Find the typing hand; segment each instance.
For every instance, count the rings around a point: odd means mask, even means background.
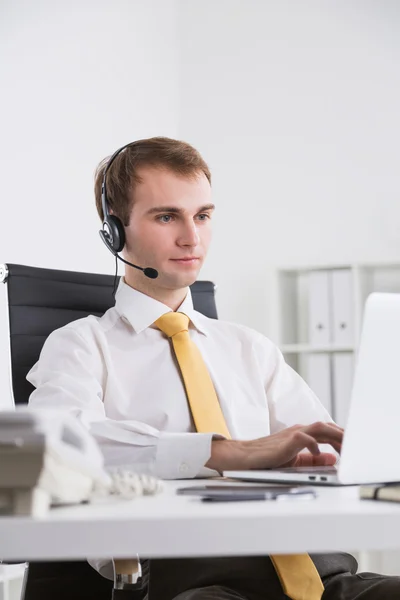
[[[315,423],[308,426],[295,426],[284,431],[287,431],[295,429],[299,430],[306,435],[312,437],[317,443],[328,443],[340,454],[344,429],[333,423]],[[287,462],[280,465],[281,467],[292,466],[299,467],[322,466],[333,466],[337,460],[336,454],[325,452],[319,452],[318,445],[316,448],[317,454],[314,454],[309,446],[307,446],[308,452],[301,452],[297,454]],[[321,441],[323,435],[327,435],[326,442]],[[320,428],[322,424],[324,427]],[[330,430],[326,429],[327,426]]]
[[[336,461],[336,455],[328,453],[321,453],[318,446],[319,443],[329,444],[340,454],[344,430],[340,427],[333,423],[316,422],[310,425],[296,425],[288,428],[278,433],[254,440],[248,441],[216,440],[212,442],[212,455],[206,466],[219,471],[228,470],[273,468],[291,466],[312,466],[333,465]],[[302,453],[305,448],[310,453]]]

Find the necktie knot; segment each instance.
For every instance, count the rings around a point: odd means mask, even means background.
[[[171,337],[183,331],[188,331],[189,321],[189,317],[183,313],[175,312],[168,312],[155,321],[154,325],[158,328],[170,338]]]

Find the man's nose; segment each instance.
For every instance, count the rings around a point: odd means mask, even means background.
[[[199,236],[196,224],[192,221],[188,221],[190,222],[186,222],[182,225],[182,229],[180,233],[179,242],[180,245],[191,246],[196,246],[199,242]]]

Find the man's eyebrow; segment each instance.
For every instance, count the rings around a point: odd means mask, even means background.
[[[146,214],[166,213],[181,214],[184,212],[181,208],[170,206],[160,206],[158,207],[153,207],[148,210]],[[207,211],[211,211],[215,209],[215,204],[208,204],[201,207],[197,212],[198,213],[206,212]]]

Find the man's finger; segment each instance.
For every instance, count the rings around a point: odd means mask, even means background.
[[[294,463],[294,466],[299,467],[327,466],[333,466],[336,464],[337,458],[334,454],[328,453],[322,453],[317,456],[311,454],[305,453],[299,453]]]
[[[326,425],[328,425],[342,432],[342,433],[344,432],[344,428],[340,426],[334,422],[327,422]]]
[[[321,454],[318,443],[313,436],[307,434],[306,432],[299,430],[294,433],[289,441],[289,450],[293,457],[304,449],[307,448],[312,455],[319,455]]]
[[[337,443],[341,444],[343,439],[343,431],[339,428],[330,424],[318,422],[305,427],[304,427],[303,431],[309,435],[313,437],[320,443],[329,443],[333,445],[333,443]]]
[[[341,453],[342,443],[340,442],[333,441],[333,440],[321,437],[322,438],[319,437],[315,438],[318,444],[326,444],[332,446],[333,449],[340,454]]]
[[[342,428],[337,425],[333,423],[329,423],[318,421],[320,422],[315,422],[309,425],[304,426],[304,429],[314,432],[314,431],[321,432],[325,432],[338,438],[343,437],[343,432],[344,432],[343,428]]]

